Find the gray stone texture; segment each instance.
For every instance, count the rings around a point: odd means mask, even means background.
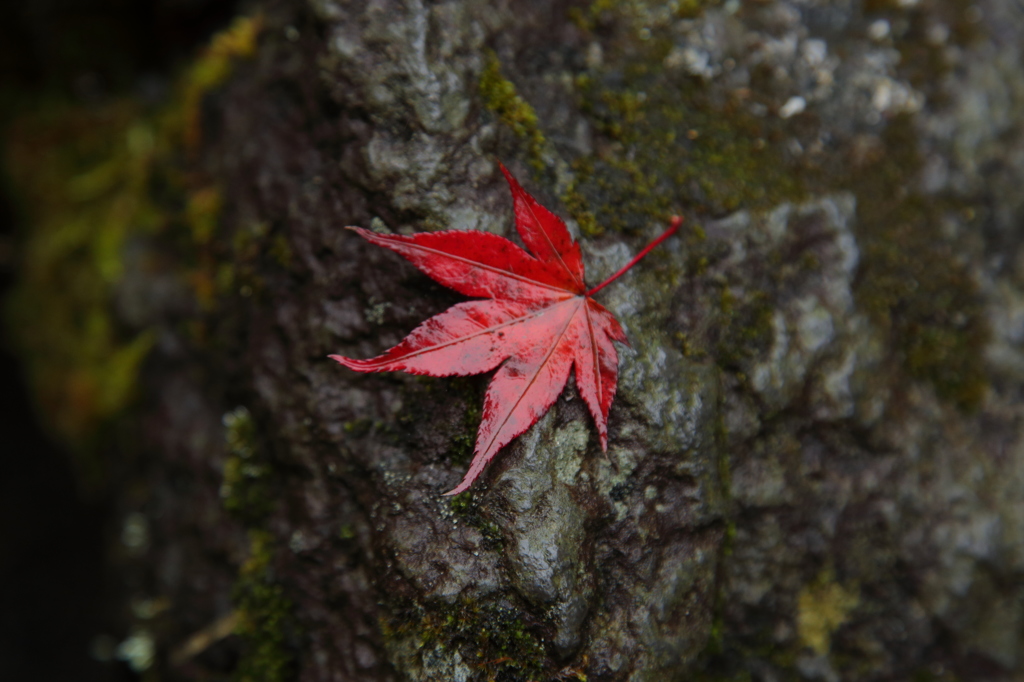
[[[290,0],[270,7],[258,54],[207,104],[214,125],[202,157],[224,190],[230,231],[264,225],[287,241],[291,260],[257,266],[257,293],[224,305],[224,333],[194,355],[157,349],[153,414],[148,455],[186,483],[149,503],[151,581],[139,594],[168,595],[186,615],[158,646],[169,649],[230,607],[230,580],[247,555],[244,535],[220,508],[221,416],[242,404],[252,413],[264,458],[273,466],[273,508],[263,525],[277,541],[272,576],[294,605],[287,643],[297,680],[556,680],[811,679],[836,680],[1014,680],[1024,672],[1024,212],[1024,7],[1011,1],[726,2],[684,12],[672,7],[699,3],[616,2],[600,13],[578,3],[397,0]],[[656,193],[687,218],[682,233],[597,297],[622,321],[632,346],[620,348],[620,380],[605,453],[572,381],[547,416],[500,454],[468,495],[455,501],[442,497],[464,474],[487,380],[355,374],[326,359],[330,353],[369,358],[396,343],[423,319],[460,300],[391,253],[367,244],[343,226],[383,226],[395,232],[472,228],[511,236],[511,203],[496,161],[503,160],[542,203],[566,217],[565,192],[575,181],[599,218],[600,194],[575,160],[626,158],[640,141],[615,139],[580,86],[580,76],[624,90],[651,39],[665,44],[652,68],[664,86],[697,91],[711,110],[765,122],[767,152],[805,179],[801,193],[772,193],[732,206],[658,182]],[[980,400],[962,405],[915,368],[899,327],[874,312],[863,288],[881,243],[864,221],[881,199],[846,172],[894,155],[896,126],[909,132],[910,156],[919,160],[891,191],[933,206],[927,242],[947,246],[943,262],[964,272],[986,333],[975,348],[984,375]],[[591,282],[601,281],[664,229],[664,209],[581,238]],[[545,141],[539,165],[478,89],[489,49],[538,119]]]

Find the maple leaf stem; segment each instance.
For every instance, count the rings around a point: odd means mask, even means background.
[[[623,267],[603,282],[586,292],[586,296],[591,296],[608,285],[621,276],[640,260],[645,257],[648,253],[666,239],[676,233],[683,221],[682,216],[673,216],[670,225],[665,232],[650,243]]]

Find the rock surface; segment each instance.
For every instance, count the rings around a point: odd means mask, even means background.
[[[236,268],[235,280],[206,310],[177,302],[149,312],[132,293],[145,283],[176,301],[184,294],[125,255],[134,284],[119,295],[125,324],[159,329],[142,378],[146,464],[131,464],[137,492],[118,493],[119,505],[147,537],[123,551],[139,597],[170,604],[161,621],[141,617],[170,676],[200,679],[233,664],[243,680],[527,680],[824,679],[1012,680],[1024,673],[1024,350],[1024,11],[1012,2],[597,2],[593,3],[290,0],[267,9],[256,54],[207,99],[199,166],[225,197],[214,253]],[[605,454],[572,383],[546,417],[502,453],[468,495],[442,498],[466,470],[487,378],[428,379],[403,375],[356,375],[325,359],[331,353],[367,358],[394,344],[419,322],[458,300],[399,259],[341,228],[353,224],[389,230],[479,229],[510,235],[511,205],[496,160],[502,159],[580,237],[592,282],[618,269],[678,211],[688,218],[683,233],[598,296],[628,331]],[[194,652],[180,645],[235,609],[241,637]],[[165,236],[143,238],[142,255],[154,251]],[[189,319],[209,331],[190,337]]]

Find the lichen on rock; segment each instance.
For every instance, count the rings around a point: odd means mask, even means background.
[[[181,266],[151,271],[117,255],[135,244],[118,229],[95,242],[76,231],[67,241],[90,254],[90,283],[69,294],[117,304],[90,328],[105,352],[89,356],[93,370],[134,334],[150,340],[153,400],[143,408],[152,499],[127,506],[145,508],[152,537],[138,558],[182,612],[157,650],[219,616],[233,585],[269,648],[265,673],[311,680],[456,680],[891,679],[1011,678],[1021,672],[1024,460],[1019,399],[1024,363],[1021,110],[1023,22],[999,3],[648,2],[640,0],[553,4],[315,0],[275,4],[244,68],[209,92],[193,152],[205,173],[178,196],[172,214]],[[622,321],[631,344],[620,348],[620,379],[604,453],[572,381],[546,417],[502,452],[469,494],[440,499],[466,469],[486,380],[349,374],[324,359],[329,352],[370,357],[457,299],[391,254],[368,249],[341,227],[351,223],[394,232],[469,228],[509,234],[512,208],[495,163],[499,158],[570,225],[596,281],[618,269],[676,213],[687,218],[681,233],[597,297]],[[58,176],[104,216],[136,179],[121,166],[91,163]],[[128,160],[156,153],[163,138],[130,113],[96,132]],[[40,348],[55,338],[40,316]],[[132,203],[139,221],[158,219]]]

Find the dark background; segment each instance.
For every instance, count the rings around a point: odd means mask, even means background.
[[[105,499],[83,499],[68,455],[48,435],[33,409],[19,364],[0,325],[0,680],[6,682],[64,680],[133,680],[136,676],[121,661],[100,662],[90,653],[99,643],[114,644],[126,636],[117,576],[106,568],[106,547],[119,533]],[[240,3],[227,0],[3,0],[0,4],[0,157],[5,158],[6,129],[11,119],[67,102],[91,107],[112,98],[157,91],[212,33],[230,22]],[[3,164],[0,179],[0,298],[6,296],[16,276],[18,234],[30,228],[19,214],[18,199],[11,191],[10,177],[18,171]]]

